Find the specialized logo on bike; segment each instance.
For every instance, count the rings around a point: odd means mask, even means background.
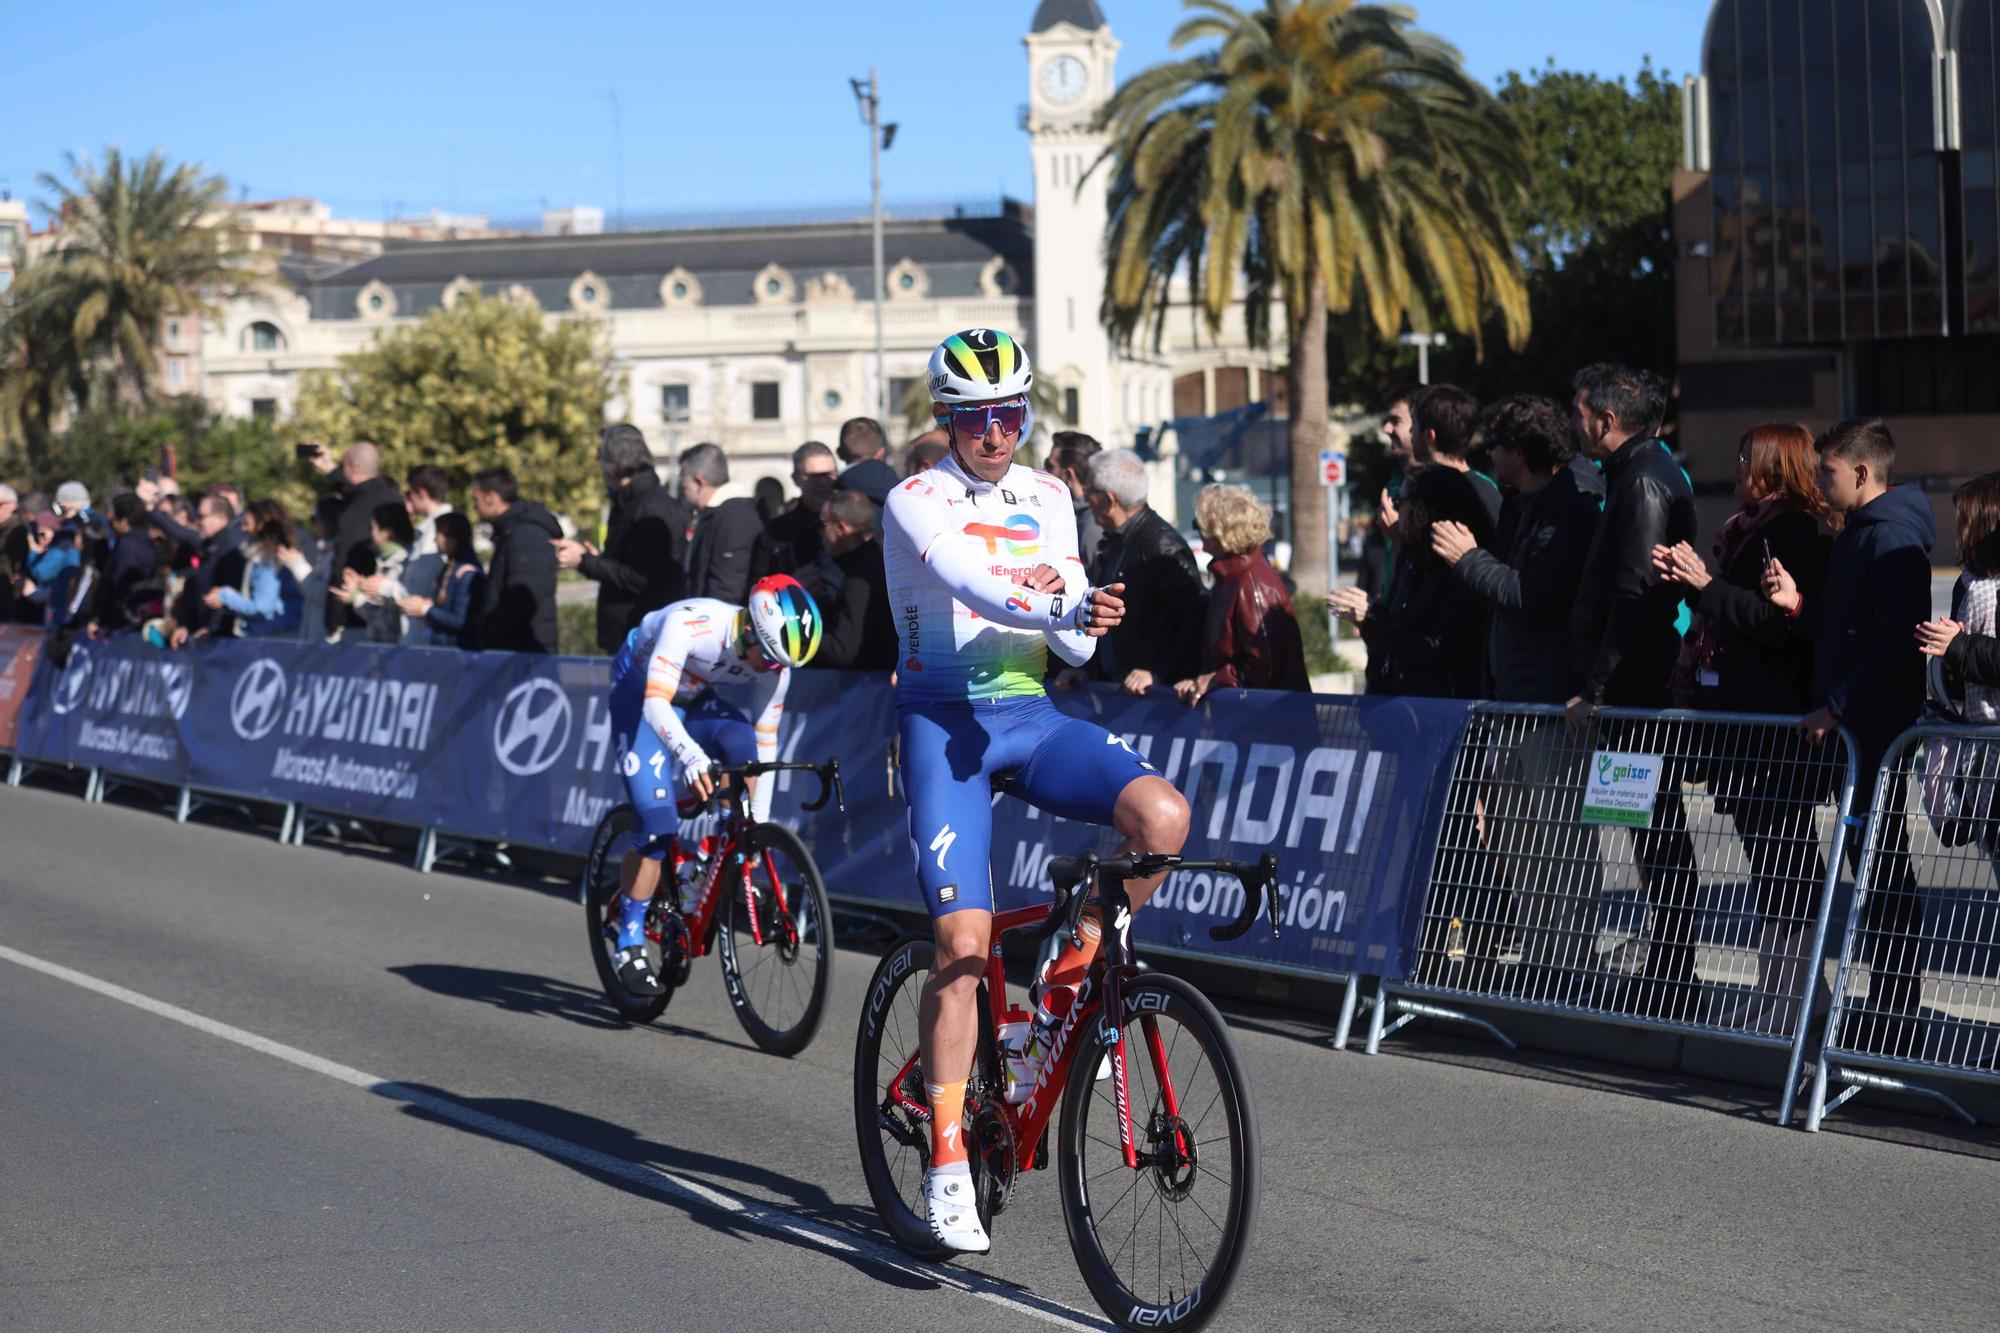
[[[1008,554],[1017,557],[1031,556],[1039,551],[1041,528],[1037,520],[1023,512],[1008,516],[1005,526],[982,522],[974,522],[964,525],[963,531],[966,535],[983,539],[988,556],[999,555],[1002,542],[1006,545]]]
[[[552,767],[565,751],[571,728],[571,707],[565,692],[550,680],[536,678],[520,684],[507,694],[496,716],[493,735],[495,758],[506,771],[526,778],[537,775]]]
[[[231,723],[238,736],[247,741],[260,740],[274,729],[280,720],[287,693],[287,678],[283,668],[274,660],[260,657],[238,679],[231,696]]]

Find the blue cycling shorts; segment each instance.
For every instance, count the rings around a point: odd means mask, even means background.
[[[1119,738],[1092,723],[1062,714],[1045,695],[977,701],[910,702],[899,711],[900,764],[910,808],[909,829],[924,897],[934,918],[965,909],[993,910],[990,864],[992,833],[992,779],[1007,774],[1011,792],[1040,809],[1065,819],[1109,825],[1119,796],[1129,782],[1158,772]]]
[[[680,766],[656,732],[642,719],[646,671],[644,663],[633,664],[623,653],[615,664],[610,710],[614,734],[631,738],[621,766],[629,798],[645,835],[644,854],[657,860],[665,858],[668,839],[677,832],[680,822],[676,807],[681,780]],[[687,704],[673,705],[691,737],[715,761],[731,764],[751,762],[757,753],[753,723],[738,709],[706,692]]]

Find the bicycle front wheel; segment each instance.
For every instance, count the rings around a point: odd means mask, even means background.
[[[1103,1023],[1091,1022],[1081,1038],[1065,1091],[1058,1157],[1064,1222],[1083,1277],[1105,1313],[1127,1328],[1200,1328],[1220,1310],[1250,1244],[1259,1195],[1259,1147],[1255,1115],[1240,1062],[1224,1021],[1204,995],[1176,978],[1148,974],[1124,985],[1124,1014],[1114,1020],[1124,1037],[1127,1092],[1139,1168],[1127,1167],[1122,1149],[1115,1076],[1094,1077],[1111,1050]]]
[[[744,1030],[762,1050],[784,1056],[795,1055],[811,1042],[822,1016],[830,984],[834,947],[830,908],[822,879],[809,853],[793,832],[776,824],[756,824],[749,831],[746,850],[747,883],[725,881],[720,938],[722,967],[732,1006]]]

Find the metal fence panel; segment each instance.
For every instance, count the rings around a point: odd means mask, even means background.
[[[1866,1086],[1925,1092],[1973,1119],[1940,1091],[1865,1070],[2000,1080],[2000,816],[2000,729],[1920,724],[1893,744],[1875,782],[1873,808],[1884,813],[1867,829],[1855,905],[1844,933],[1833,1000],[1807,1118],[1807,1129],[1817,1129],[1824,1115]],[[1832,1102],[1826,1099],[1830,1080],[1848,1085]]]
[[[1820,966],[1855,778],[1856,748],[1844,731],[1815,745],[1787,717],[1602,709],[1582,732],[1572,732],[1556,706],[1477,705],[1454,763],[1447,809],[1425,905],[1416,971],[1409,986],[1388,985],[1374,1017],[1377,1033],[1389,1008],[1413,1016],[1472,1018],[1402,997],[1417,995],[1637,1024],[1792,1048],[1781,1109],[1788,1118],[1810,1015],[1809,992],[1824,989]]]

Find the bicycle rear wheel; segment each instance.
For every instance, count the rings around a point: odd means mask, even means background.
[[[1064,1095],[1058,1164],[1064,1220],[1083,1277],[1105,1313],[1126,1327],[1200,1328],[1220,1309],[1251,1242],[1259,1192],[1259,1145],[1254,1108],[1227,1026],[1207,998],[1179,979],[1149,974],[1124,984],[1124,1014],[1116,1020],[1125,1037],[1128,1100],[1140,1167],[1127,1167],[1120,1144],[1120,1115],[1114,1077],[1096,1080],[1093,1073],[1110,1048],[1101,1023],[1091,1022],[1081,1039]]]
[[[583,898],[592,959],[605,994],[623,1017],[632,1022],[649,1023],[661,1015],[672,997],[685,956],[684,932],[676,912],[663,918],[657,906],[675,891],[670,879],[664,875],[646,924],[648,954],[666,989],[659,997],[635,995],[618,982],[615,963],[618,929],[615,913],[624,856],[638,844],[640,834],[637,814],[630,805],[620,805],[608,813],[597,826],[583,870]],[[679,943],[678,952],[670,948],[663,953],[663,939]]]
[[[809,1044],[821,1019],[829,990],[834,947],[830,908],[822,879],[809,853],[790,830],[775,824],[758,824],[750,827],[746,849],[750,894],[741,881],[725,882],[720,939],[721,963],[733,1008],[746,1033],[766,1052],[792,1056]]]

